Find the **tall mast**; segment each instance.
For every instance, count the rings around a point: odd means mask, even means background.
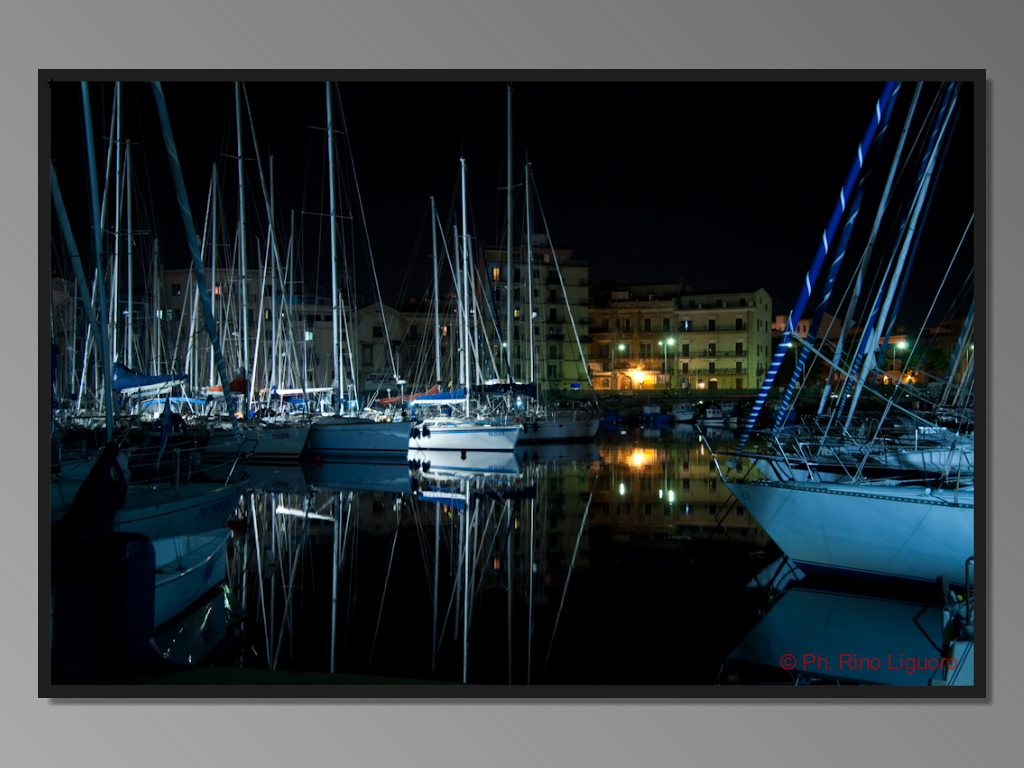
[[[127,213],[127,293],[128,299],[127,303],[126,364],[129,368],[133,368],[133,281],[132,242],[132,206],[131,183],[131,169],[130,146],[125,148],[127,195],[126,193]]]
[[[243,156],[241,120],[241,112],[240,83],[235,82],[236,110],[236,122],[238,165],[239,203],[239,229],[241,286],[240,295],[241,300],[243,353],[241,357],[243,367],[250,351],[249,340],[248,313],[246,242],[247,236],[245,224],[245,207]],[[248,395],[249,385],[247,382],[245,400],[248,411]],[[249,372],[244,372],[244,376],[248,380]]]
[[[511,118],[512,88],[510,83],[507,87],[507,137],[507,225],[508,235],[506,287],[507,320],[505,337],[506,349],[511,353],[512,327],[512,188],[512,123]],[[512,383],[512,373],[510,369],[507,373],[509,383]]]
[[[529,189],[530,165],[527,161],[525,177],[525,195],[527,254],[526,266],[528,275],[528,306],[527,319],[529,327],[530,368],[528,383],[535,383],[535,353],[533,307],[532,260],[532,239],[530,217],[530,198]],[[534,393],[535,399],[537,395],[536,389]]]
[[[433,270],[435,295],[434,304],[435,330],[435,358],[436,384],[440,387],[441,381],[440,338],[439,313],[439,302],[440,298],[438,277],[437,256],[436,227],[436,215],[434,197],[430,196],[431,208],[432,235],[433,255]]]
[[[469,417],[470,399],[470,365],[469,346],[471,342],[469,334],[469,287],[468,272],[469,268],[468,259],[467,215],[466,206],[465,163],[464,158],[460,158],[461,170],[462,225],[463,279],[464,314],[463,318],[464,330],[464,338],[466,346],[464,357],[464,376],[466,416]]]
[[[274,231],[274,206],[273,202],[274,184],[273,155],[270,155],[270,231],[274,269],[271,269],[271,348],[272,352],[270,376],[270,389],[279,385],[278,319],[278,311],[276,297],[277,272],[279,268],[276,235]]]
[[[158,320],[159,304],[158,261],[158,240],[154,238],[153,249],[152,274],[152,294],[153,298],[151,320],[153,331],[151,335],[153,347],[151,354],[152,361],[151,368],[154,375],[159,375],[158,356],[160,345],[159,333],[160,329],[160,324]],[[190,333],[189,347],[191,348],[194,334]],[[194,319],[194,310],[190,314],[190,319]],[[190,375],[189,380],[190,384],[195,380]]]
[[[121,160],[122,156],[121,135],[122,122],[121,115],[121,82],[116,82],[115,87],[115,106],[117,118],[116,125],[116,163],[115,186],[114,259],[111,275],[111,304],[109,313],[110,330],[112,335],[111,347],[114,358],[118,359],[118,300],[119,290],[118,281],[120,265],[120,207],[122,191],[122,179]]]
[[[335,226],[336,205],[335,198],[334,136],[331,100],[331,85],[328,81],[326,85],[327,122],[329,165],[330,207],[329,223],[331,247],[331,285],[333,328],[333,340],[332,347],[334,358],[335,373],[338,389],[338,413],[342,413],[345,389],[342,376],[340,348],[341,347],[338,296],[339,292],[337,274],[337,238]]]
[[[217,212],[218,208],[217,201],[218,188],[217,183],[217,166],[214,162],[213,169],[212,239],[211,252],[211,281],[214,287],[211,293],[211,315],[214,319],[214,325],[216,328],[216,306],[218,293],[216,279],[217,229]],[[210,346],[209,387],[214,386],[216,373],[215,350],[215,344],[211,336]]]

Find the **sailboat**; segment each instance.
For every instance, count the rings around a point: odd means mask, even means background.
[[[340,319],[336,220],[334,131],[331,83],[326,83],[330,195],[330,229],[332,264],[333,343],[337,392],[337,413],[316,418],[312,421],[306,448],[307,454],[330,460],[372,457],[381,461],[405,461],[410,439],[410,426],[408,422],[382,418],[368,412],[359,414],[347,413],[342,338],[345,329]]]
[[[471,294],[474,290],[470,267],[467,221],[465,160],[461,159],[462,237],[460,242],[462,287],[460,293],[459,311],[462,345],[460,364],[460,375],[464,381],[462,389],[420,397],[412,402],[418,412],[431,408],[441,412],[436,415],[425,415],[420,423],[413,427],[407,442],[410,462],[423,461],[416,453],[426,451],[457,451],[464,461],[468,452],[511,452],[524,431],[517,418],[485,406],[480,400],[473,401],[471,395],[470,350],[473,344],[469,321]],[[440,355],[439,346],[435,345],[435,354]],[[478,391],[482,393],[486,390],[479,386]]]
[[[882,465],[887,443],[883,427],[895,412],[931,427],[926,420],[899,405],[901,388],[890,394],[874,393],[867,382],[877,369],[873,361],[889,317],[895,315],[902,270],[911,262],[921,224],[953,126],[959,89],[955,83],[941,86],[921,132],[929,138],[922,146],[916,174],[907,174],[910,184],[905,206],[890,204],[889,210],[900,208],[899,235],[887,267],[889,276],[874,297],[866,297],[869,314],[859,348],[851,349],[851,362],[841,365],[843,333],[834,354],[820,353],[830,364],[829,382],[837,375],[843,386],[834,398],[825,390],[817,419],[801,441],[789,442],[793,431],[784,424],[803,361],[807,359],[862,199],[863,163],[878,152],[875,136],[883,139],[899,86],[890,82],[884,88],[791,317],[733,456],[728,462],[729,476],[718,466],[726,485],[796,565],[806,572],[927,583],[943,577],[950,585],[968,587],[974,584],[974,480],[947,461],[943,475],[924,479],[897,465],[895,471],[867,472]],[[796,340],[792,319],[800,317],[843,215],[847,218],[806,343],[791,381],[776,413],[774,430],[764,436],[767,448],[759,452],[744,449],[791,339]],[[918,84],[906,120],[849,301],[848,323],[859,299],[860,277],[866,268],[901,159],[903,140],[910,128],[922,84]],[[861,393],[877,394],[885,407],[879,419],[864,421],[854,415]],[[750,465],[743,474],[739,471],[744,461]]]

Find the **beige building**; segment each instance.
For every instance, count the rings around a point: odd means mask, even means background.
[[[586,261],[575,259],[571,249],[550,247],[543,236],[535,235],[532,247],[532,275],[526,272],[527,249],[521,246],[512,248],[512,286],[508,282],[508,253],[506,248],[496,246],[483,248],[483,260],[494,291],[496,311],[503,334],[507,325],[508,303],[510,299],[513,317],[510,347],[509,363],[515,382],[530,382],[531,347],[529,322],[533,324],[534,364],[538,389],[547,396],[562,391],[586,391],[590,389],[585,362],[589,357],[587,330],[589,319],[589,267]],[[495,339],[494,352],[498,351]]]
[[[616,286],[593,294],[590,312],[591,370],[596,389],[607,391],[658,389],[666,390],[756,390],[763,380],[771,355],[771,299],[765,290],[710,293],[694,293],[677,284]]]

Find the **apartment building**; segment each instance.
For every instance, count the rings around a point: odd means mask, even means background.
[[[590,312],[591,370],[596,389],[606,391],[657,389],[668,390],[755,390],[761,385],[771,357],[771,298],[764,289],[697,293],[680,284],[651,284],[643,285],[606,286],[592,291]]]

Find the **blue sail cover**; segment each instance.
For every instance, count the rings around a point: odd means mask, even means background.
[[[119,392],[128,389],[152,386],[169,383],[186,381],[187,376],[180,375],[147,376],[132,371],[122,364],[113,362],[112,369],[112,390]]]

